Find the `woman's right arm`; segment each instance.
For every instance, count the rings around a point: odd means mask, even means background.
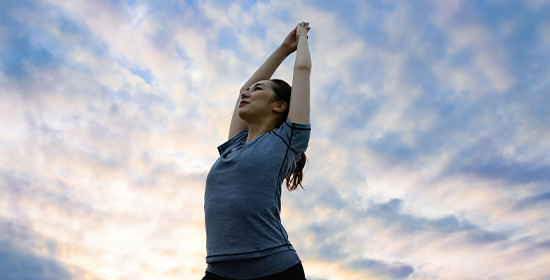
[[[256,71],[246,83],[241,87],[237,101],[235,105],[228,134],[228,139],[230,139],[242,131],[248,129],[247,125],[238,115],[238,111],[241,98],[241,93],[247,90],[250,86],[259,81],[263,80],[267,80],[271,78],[273,74],[280,65],[289,55],[295,51],[297,47],[296,32],[296,28],[294,28],[288,35],[283,42],[267,59]]]

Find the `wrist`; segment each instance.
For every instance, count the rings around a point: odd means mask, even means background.
[[[288,56],[294,51],[291,48],[283,45],[280,45],[278,49],[279,52],[286,56]]]

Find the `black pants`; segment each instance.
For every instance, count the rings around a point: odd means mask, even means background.
[[[280,273],[264,277],[252,279],[253,280],[306,280],[304,270],[300,261],[299,263],[288,269]],[[236,279],[226,278],[206,271],[206,275],[201,280],[238,280]]]

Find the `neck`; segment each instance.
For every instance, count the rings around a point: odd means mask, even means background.
[[[252,141],[257,137],[262,134],[271,131],[276,128],[271,121],[264,121],[266,122],[252,123],[248,123],[248,135],[246,143],[248,143]]]

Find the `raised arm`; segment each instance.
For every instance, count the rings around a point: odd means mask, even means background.
[[[291,98],[288,117],[290,121],[303,124],[310,124],[310,75],[312,66],[307,37],[307,33],[309,30],[309,23],[303,22],[298,25],[296,30],[298,43],[297,46],[296,57],[293,76]]]
[[[297,26],[289,33],[282,43],[266,60],[240,89],[238,98],[234,108],[228,135],[228,140],[240,132],[247,129],[247,125],[238,115],[239,104],[241,100],[241,93],[256,82],[264,80],[270,79],[275,71],[286,58],[287,56],[296,51],[298,44],[296,34]]]
[[[234,108],[228,136],[228,139],[230,139],[237,134],[242,131],[247,129],[247,125],[238,115],[238,111],[241,100],[241,93],[247,89],[256,82],[262,80],[266,80],[271,78],[273,74],[280,65],[284,60],[291,52],[283,46],[281,46],[275,50],[240,89],[238,98]]]

